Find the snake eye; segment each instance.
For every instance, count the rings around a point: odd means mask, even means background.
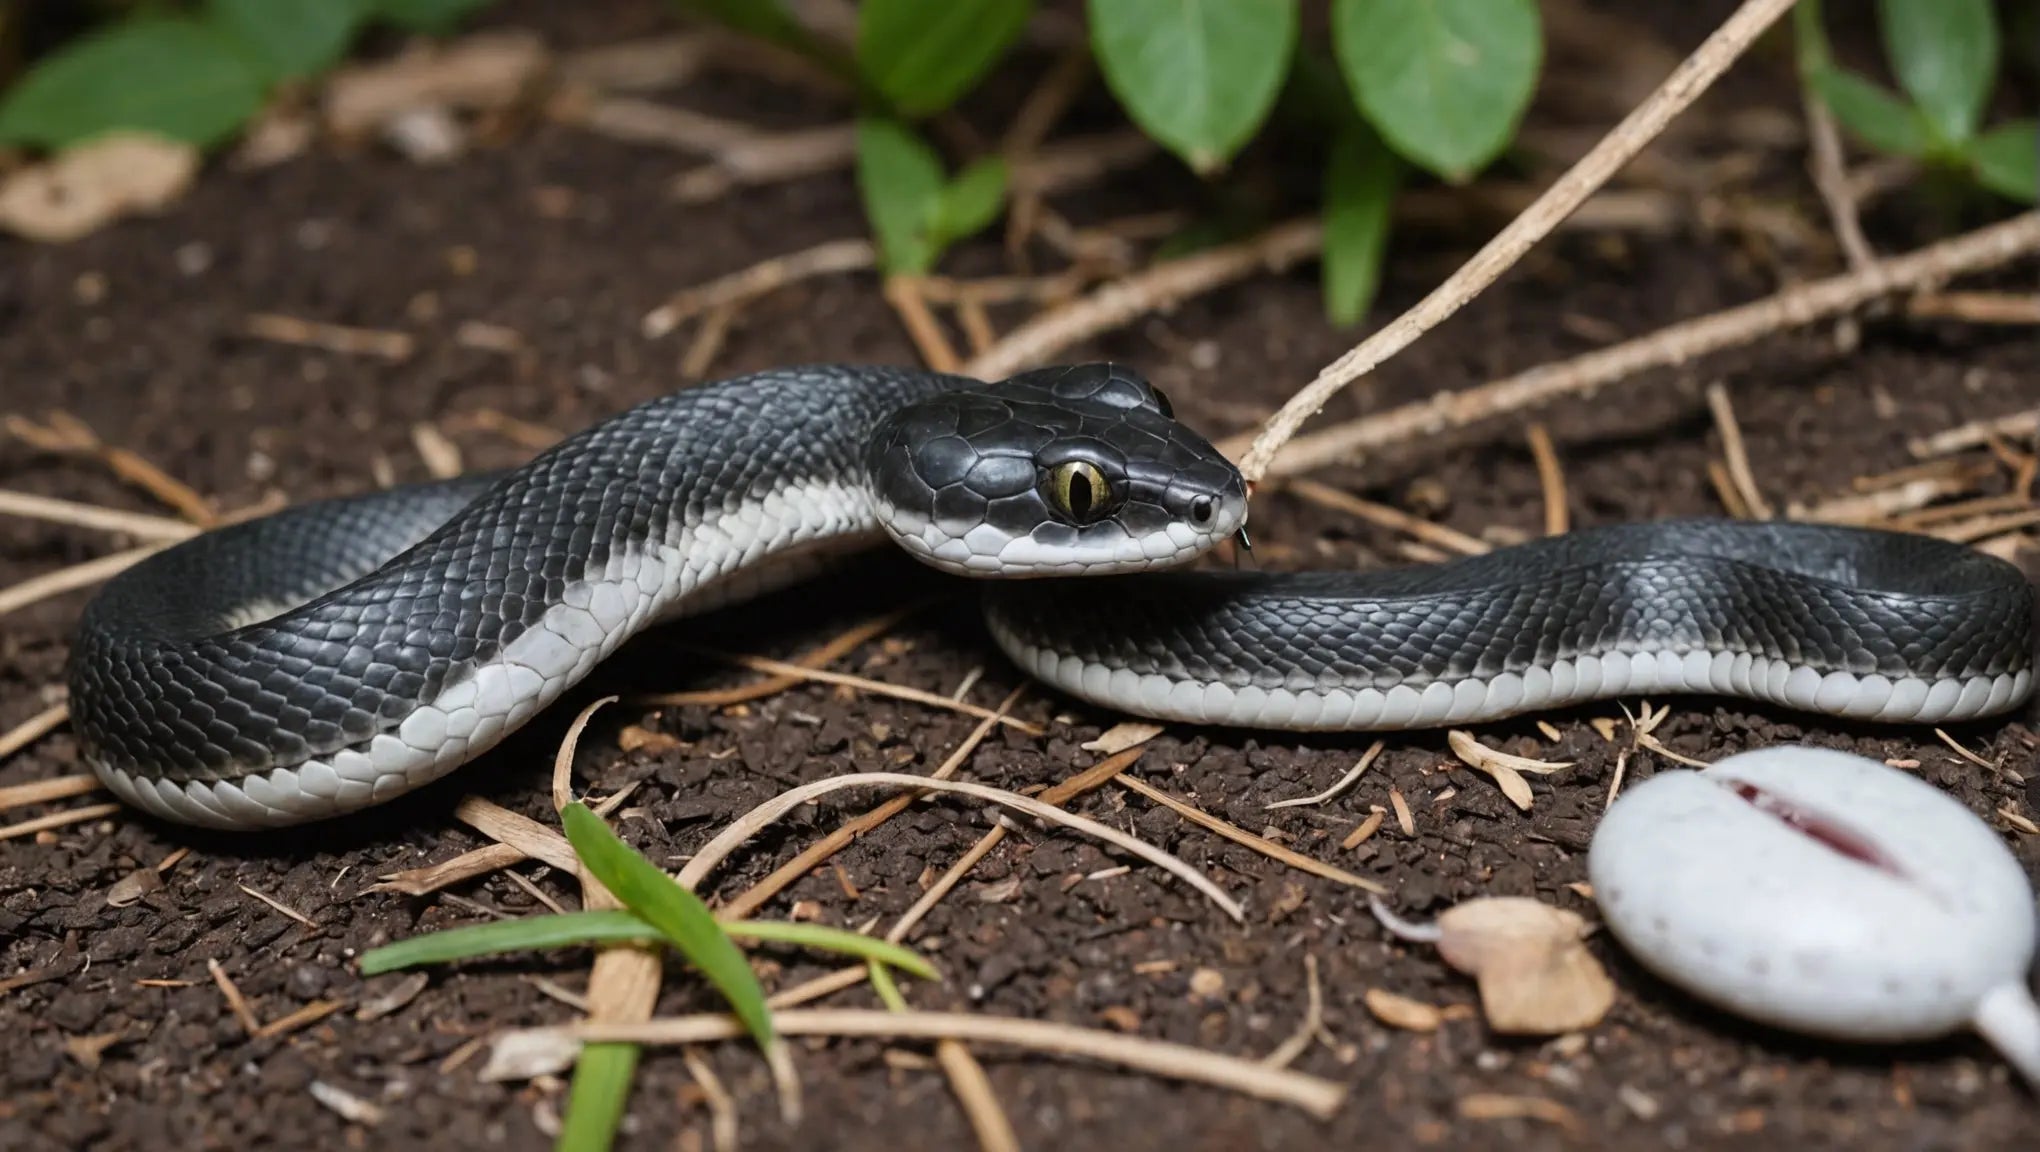
[[[1173,406],[1166,394],[1159,387],[1149,386],[1155,398],[1160,413],[1164,418],[1174,419]]]
[[[1195,499],[1191,507],[1191,514],[1194,521],[1200,525],[1209,523],[1213,513],[1213,501],[1208,497],[1200,497]]]
[[[1055,466],[1050,475],[1049,497],[1058,511],[1081,525],[1101,518],[1109,512],[1112,496],[1104,476],[1095,465],[1081,460],[1070,460]]]

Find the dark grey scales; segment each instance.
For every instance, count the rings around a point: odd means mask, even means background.
[[[1043,369],[995,385],[907,369],[823,365],[761,373],[675,394],[618,414],[508,472],[313,504],[207,534],[152,557],[107,585],[82,619],[71,668],[73,718],[92,766],[124,799],[171,819],[237,829],[323,818],[385,800],[450,771],[495,744],[642,628],[813,574],[828,552],[891,538],[925,563],[985,581],[986,618],[999,645],[1032,675],[1111,709],[1210,723],[1284,728],[1413,726],[1466,722],[1631,690],[1721,692],[1841,714],[1917,723],[2004,712],[2032,691],[2033,590],[2016,568],[1963,547],[1915,536],[1794,524],[1675,522],[1588,530],[1439,566],[1369,573],[1170,572],[1241,529],[1247,502],[1239,475],[1209,443],[1174,420],[1161,394],[1121,365]]]

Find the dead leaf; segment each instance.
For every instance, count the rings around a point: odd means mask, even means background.
[[[1466,764],[1491,776],[1509,800],[1521,810],[1528,811],[1533,803],[1533,792],[1522,776],[1523,772],[1548,773],[1572,766],[1569,762],[1551,762],[1504,753],[1480,743],[1468,732],[1454,729],[1448,733],[1448,743],[1456,755]]]
[[[27,238],[49,244],[74,240],[128,214],[159,212],[186,192],[200,167],[200,154],[193,146],[142,132],[112,132],[68,149],[47,161],[16,171],[0,182],[0,226]]]
[[[1364,1002],[1369,1011],[1380,1021],[1388,1026],[1410,1031],[1423,1032],[1435,1031],[1442,1023],[1442,1014],[1436,1006],[1380,989],[1370,988],[1364,993]]]
[[[1165,729],[1160,725],[1140,722],[1122,722],[1103,732],[1098,738],[1080,745],[1081,749],[1107,755],[1113,755],[1151,740]]]
[[[1112,1005],[1099,1010],[1100,1019],[1116,1030],[1127,1033],[1134,1033],[1139,1031],[1141,1024],[1140,1016],[1130,1007],[1123,1005]]]
[[[1502,1033],[1543,1035],[1582,1030],[1599,1023],[1614,1001],[1614,984],[1581,941],[1590,928],[1580,915],[1526,898],[1479,898],[1457,905],[1437,919],[1439,954],[1452,966],[1477,978],[1484,1012],[1491,1027]]]

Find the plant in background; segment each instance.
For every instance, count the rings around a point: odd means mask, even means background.
[[[1983,130],[1982,118],[1998,77],[2001,54],[2000,33],[1992,0],[1878,0],[1878,18],[1886,59],[1905,96],[1834,63],[1822,25],[1819,0],[1800,0],[1794,13],[1800,75],[1846,131],[1873,150],[1918,161],[2013,200],[2040,202],[2040,119],[2012,119]]]
[[[1325,304],[1333,321],[1352,324],[1365,314],[1378,286],[1393,200],[1412,166],[1455,184],[1471,178],[1506,149],[1536,87],[1543,55],[1542,26],[1533,0],[1332,0],[1332,55],[1321,55],[1300,38],[1300,0],[1087,0],[1087,35],[1107,87],[1133,122],[1201,177],[1216,178],[1263,129],[1286,93],[1324,130]],[[955,105],[984,78],[1017,38],[1032,10],[1032,0],[862,0],[848,74],[864,95],[866,110],[859,132],[858,181],[887,273],[928,272],[952,244],[992,224],[1004,204],[1007,174],[998,159],[978,160],[952,179],[913,125]],[[687,7],[812,55],[816,43],[780,0],[680,0]],[[842,73],[841,57],[824,60]]]
[[[0,143],[60,149],[115,130],[145,131],[203,148],[228,140],[257,115],[279,85],[313,77],[334,66],[367,28],[379,24],[419,33],[443,33],[488,0],[204,0],[188,6],[150,4],[90,31],[36,62],[0,99]]]

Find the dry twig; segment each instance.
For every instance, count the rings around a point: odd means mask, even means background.
[[[1276,454],[1304,422],[1338,392],[1430,330],[1499,278],[1657,135],[1719,77],[1771,25],[1792,7],[1793,0],[1746,0],[1658,89],[1484,248],[1416,306],[1327,367],[1272,418],[1241,461],[1242,471],[1251,483],[1267,475]]]
[[[1684,364],[1712,352],[1749,343],[1759,337],[1845,312],[1869,301],[2002,264],[2040,250],[2040,211],[2033,211],[1876,264],[1869,269],[1793,287],[1763,299],[1667,327],[1645,336],[1460,392],[1444,393],[1301,437],[1287,444],[1268,466],[1268,475],[1287,476],[1350,460],[1358,455],[1595,389],[1649,369]],[[1914,444],[1914,455],[1931,455],[1985,442],[1991,433],[1978,429],[1957,430],[1976,439],[1964,443],[1954,432]],[[1999,420],[1998,434],[2017,434],[2040,428],[2040,413],[2028,412]]]
[[[1294,851],[1231,824],[1132,776],[1119,776],[1116,782],[1170,809],[1189,821],[1284,864],[1336,882],[1378,894],[1389,894],[1386,886]]]
[[[976,1043],[1009,1045],[1112,1063],[1159,1075],[1213,1085],[1260,1098],[1294,1105],[1319,1118],[1330,1118],[1343,1102],[1347,1088],[1335,1082],[1187,1046],[1049,1022],[964,1014],[846,1009],[778,1012],[773,1023],[782,1034],[961,1040]],[[528,1051],[561,1041],[687,1044],[743,1037],[742,1025],[728,1014],[707,1014],[626,1025],[589,1023],[560,1028],[542,1028],[504,1034],[496,1039],[499,1058],[513,1044]],[[484,1078],[507,1078],[500,1071]]]
[[[1706,391],[1707,401],[1722,442],[1727,473],[1744,508],[1756,519],[1772,519],[1775,514],[1757,486],[1730,397],[1725,386],[1718,382],[1708,384]]]

